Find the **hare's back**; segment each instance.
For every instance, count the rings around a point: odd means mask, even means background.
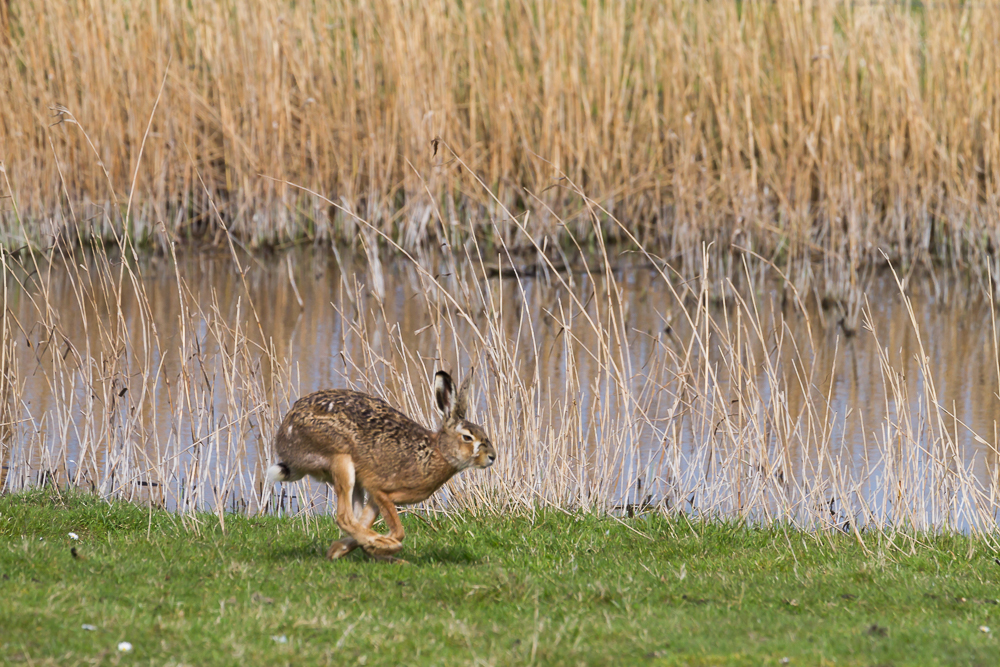
[[[429,432],[378,397],[350,390],[334,389],[315,392],[299,399],[286,416],[279,432],[279,449],[282,441],[297,441],[312,449],[321,449],[328,453],[342,453],[357,454],[381,448],[383,443],[404,441],[415,437],[423,439]]]
[[[343,389],[330,389],[315,392],[297,400],[293,406],[292,412],[297,412],[300,416],[320,420],[330,420],[336,423],[349,424],[365,430],[370,430],[387,421],[398,422],[409,422],[408,418],[383,400],[365,393]]]

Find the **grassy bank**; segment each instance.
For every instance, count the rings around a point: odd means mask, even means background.
[[[851,537],[744,528],[651,516],[627,521],[555,512],[520,516],[405,516],[407,565],[375,564],[359,554],[337,564],[323,560],[324,549],[337,533],[333,520],[225,517],[225,529],[213,515],[181,516],[119,502],[110,505],[93,497],[40,491],[0,497],[0,650],[7,662],[38,664],[146,663],[163,664],[627,664],[991,664],[998,652],[1000,564],[976,542],[963,537],[897,536],[894,543],[871,539],[867,553]],[[134,647],[128,654],[116,649],[125,640]]]
[[[1000,61],[1000,4],[985,2],[627,2],[428,3],[415,1],[303,3],[269,0],[255,3],[14,0],[2,15],[0,153],[9,183],[0,182],[1,196],[14,195],[36,241],[46,246],[56,234],[110,235],[131,203],[131,230],[150,239],[161,223],[172,238],[220,238],[211,198],[229,227],[250,244],[269,244],[293,238],[354,237],[354,213],[410,245],[436,245],[469,224],[509,242],[520,240],[504,209],[527,218],[533,238],[561,236],[564,222],[580,236],[595,233],[577,187],[666,253],[695,260],[703,240],[731,241],[780,258],[819,258],[850,271],[886,252],[903,264],[941,256],[961,265],[1000,245],[994,222],[1000,212]],[[280,182],[285,179],[324,193],[340,210]],[[7,231],[21,236],[8,199],[2,219]],[[602,216],[602,234],[616,238],[621,232]]]

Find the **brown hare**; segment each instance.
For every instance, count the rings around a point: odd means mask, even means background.
[[[299,399],[285,416],[275,437],[274,446],[279,462],[268,469],[268,477],[273,482],[296,481],[307,475],[332,485],[337,497],[336,521],[345,535],[332,544],[327,553],[329,559],[341,558],[359,546],[375,558],[389,558],[401,550],[404,531],[395,507],[425,500],[455,474],[467,468],[487,468],[495,462],[496,452],[481,426],[465,421],[471,372],[455,396],[453,382],[448,372],[438,371],[434,380],[435,400],[444,417],[440,430],[434,432],[413,421],[381,399],[360,392],[336,389],[316,392]],[[389,530],[387,535],[378,534],[370,528],[381,511]],[[368,503],[364,503],[364,491],[368,493]]]

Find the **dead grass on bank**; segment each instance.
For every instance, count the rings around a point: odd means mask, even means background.
[[[938,400],[930,368],[924,361],[916,401],[887,351],[881,357],[886,418],[869,426],[861,453],[839,441],[826,380],[816,372],[813,334],[796,341],[785,318],[810,316],[793,284],[788,312],[758,302],[763,274],[776,270],[746,252],[732,269],[743,276],[743,286],[713,276],[711,253],[704,246],[692,273],[645,250],[639,238],[631,239],[673,295],[668,329],[652,337],[639,358],[618,272],[596,229],[610,219],[626,237],[633,233],[565,174],[565,183],[586,206],[598,248],[547,249],[533,239],[527,222],[505,211],[552,286],[551,301],[540,306],[525,295],[537,283],[513,270],[515,293],[503,289],[494,268],[519,266],[502,241],[492,255],[474,242],[444,247],[442,253],[409,252],[358,215],[365,248],[382,244],[387,255],[372,250],[365,273],[345,276],[333,305],[342,315],[342,382],[382,396],[425,424],[434,424],[429,380],[442,365],[463,374],[476,366],[476,416],[498,445],[499,461],[489,472],[460,475],[425,508],[527,513],[540,506],[626,513],[654,511],[854,533],[863,541],[865,534],[917,530],[967,530],[994,544],[1000,479],[995,439],[972,434],[985,448],[987,476],[975,473],[982,464],[959,444],[968,428]],[[163,341],[131,244],[122,236],[119,249],[83,253],[71,246],[4,257],[4,386],[3,489],[9,491],[46,483],[82,485],[105,497],[150,502],[184,511],[209,508],[224,521],[226,511],[329,511],[330,490],[307,482],[274,489],[263,482],[273,427],[298,393],[293,360],[278,357],[262,329],[246,283],[245,255],[233,244],[230,255],[244,287],[234,319],[218,299],[200,300],[180,270],[169,241],[164,240],[177,280],[179,338]],[[383,256],[406,263],[438,346],[433,355],[421,354],[384,309]],[[71,329],[50,302],[49,289],[56,271],[69,278],[84,324]],[[451,154],[469,183],[502,210],[504,204],[460,156]],[[25,393],[27,373],[45,378],[47,399]],[[35,321],[18,321],[11,306],[11,299],[29,299]],[[540,345],[535,335],[546,327],[559,330],[554,344]],[[864,305],[862,335],[879,336]],[[555,355],[561,372],[543,376],[544,360]],[[910,315],[921,359],[926,360],[918,322]],[[555,252],[578,270],[560,271]],[[567,239],[578,241],[567,223]]]
[[[609,215],[624,222],[644,245],[696,267],[706,240],[725,254],[731,241],[775,260],[800,289],[816,283],[835,298],[846,298],[860,279],[859,268],[888,254],[902,268],[934,259],[1000,274],[994,250],[1000,245],[1000,60],[1000,4],[987,2],[692,2],[684,1],[464,3],[389,0],[373,3],[201,2],[156,4],[119,0],[86,3],[18,0],[10,4],[9,38],[0,41],[0,158],[18,193],[32,244],[45,248],[56,238],[129,233],[165,247],[170,239],[225,240],[211,202],[237,239],[254,246],[300,237],[353,239],[363,219],[407,248],[455,241],[470,225],[513,251],[533,240],[627,236]],[[444,139],[497,198],[467,184],[466,170],[432,141]],[[588,204],[561,180],[563,173],[605,208],[595,229]],[[5,203],[1,222],[8,247],[22,238],[20,224]],[[137,172],[135,206],[126,225],[120,208]],[[350,213],[283,184],[287,180],[323,193]],[[529,212],[526,235],[508,214]],[[167,80],[147,137],[146,128],[163,78]],[[92,146],[71,123],[89,128]]]

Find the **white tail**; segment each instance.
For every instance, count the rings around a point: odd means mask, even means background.
[[[272,484],[289,480],[289,471],[286,465],[278,463],[270,466],[267,470],[267,478]]]

